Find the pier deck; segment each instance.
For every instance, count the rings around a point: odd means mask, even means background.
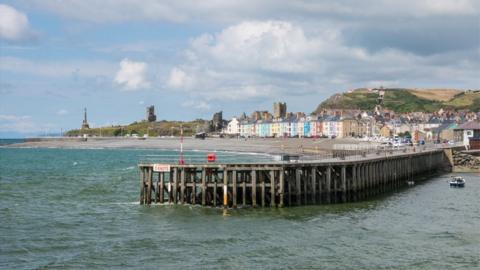
[[[221,164],[214,163],[181,165],[175,164],[139,164],[140,174],[140,204],[164,203],[181,204],[196,204],[204,206],[243,207],[278,207],[350,202],[359,201],[377,195],[400,188],[409,181],[416,180],[422,175],[431,175],[450,166],[448,160],[442,149],[437,149],[418,152],[397,154],[388,156],[372,155],[345,160],[333,159],[290,162],[241,163]]]

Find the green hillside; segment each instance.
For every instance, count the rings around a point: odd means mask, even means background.
[[[120,126],[113,126],[97,128],[71,130],[65,133],[65,136],[77,136],[85,134],[99,136],[124,136],[128,134],[136,134],[140,136],[147,134],[150,136],[168,136],[172,135],[176,136],[180,136],[180,127],[183,127],[184,136],[190,136],[196,133],[197,129],[202,127],[206,124],[204,120],[197,120],[189,122],[171,121],[167,121],[154,122],[136,122],[129,125]]]
[[[433,112],[441,109],[456,110],[467,109],[471,111],[480,111],[480,91],[441,90],[426,90],[393,88],[391,89],[385,89],[383,107],[394,111],[398,113],[414,112],[418,111],[427,112]],[[377,104],[378,93],[364,89],[356,89],[356,90],[340,94],[335,94],[320,104],[314,112],[318,113],[325,109],[350,109],[373,110]],[[446,91],[450,96],[445,97]]]

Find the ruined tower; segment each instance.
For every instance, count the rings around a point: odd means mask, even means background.
[[[146,107],[146,121],[151,122],[155,122],[156,120],[156,116],[154,111],[154,107],[153,105]]]

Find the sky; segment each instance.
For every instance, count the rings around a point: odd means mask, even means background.
[[[80,127],[86,106],[91,127],[132,123],[144,119],[146,106],[154,105],[158,119],[177,120],[210,119],[213,113],[222,110],[226,119],[256,110],[272,110],[273,101],[287,101],[288,111],[312,112],[321,101],[336,93],[362,87],[395,87],[480,89],[480,0],[338,0],[334,1],[244,0],[240,1],[218,0],[187,1],[177,0],[65,0],[24,0],[0,1],[0,137],[21,137],[55,133]]]

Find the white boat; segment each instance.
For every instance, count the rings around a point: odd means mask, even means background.
[[[452,177],[452,178],[449,183],[450,183],[450,187],[464,187],[465,185],[465,181],[463,177],[457,176],[456,176]]]

